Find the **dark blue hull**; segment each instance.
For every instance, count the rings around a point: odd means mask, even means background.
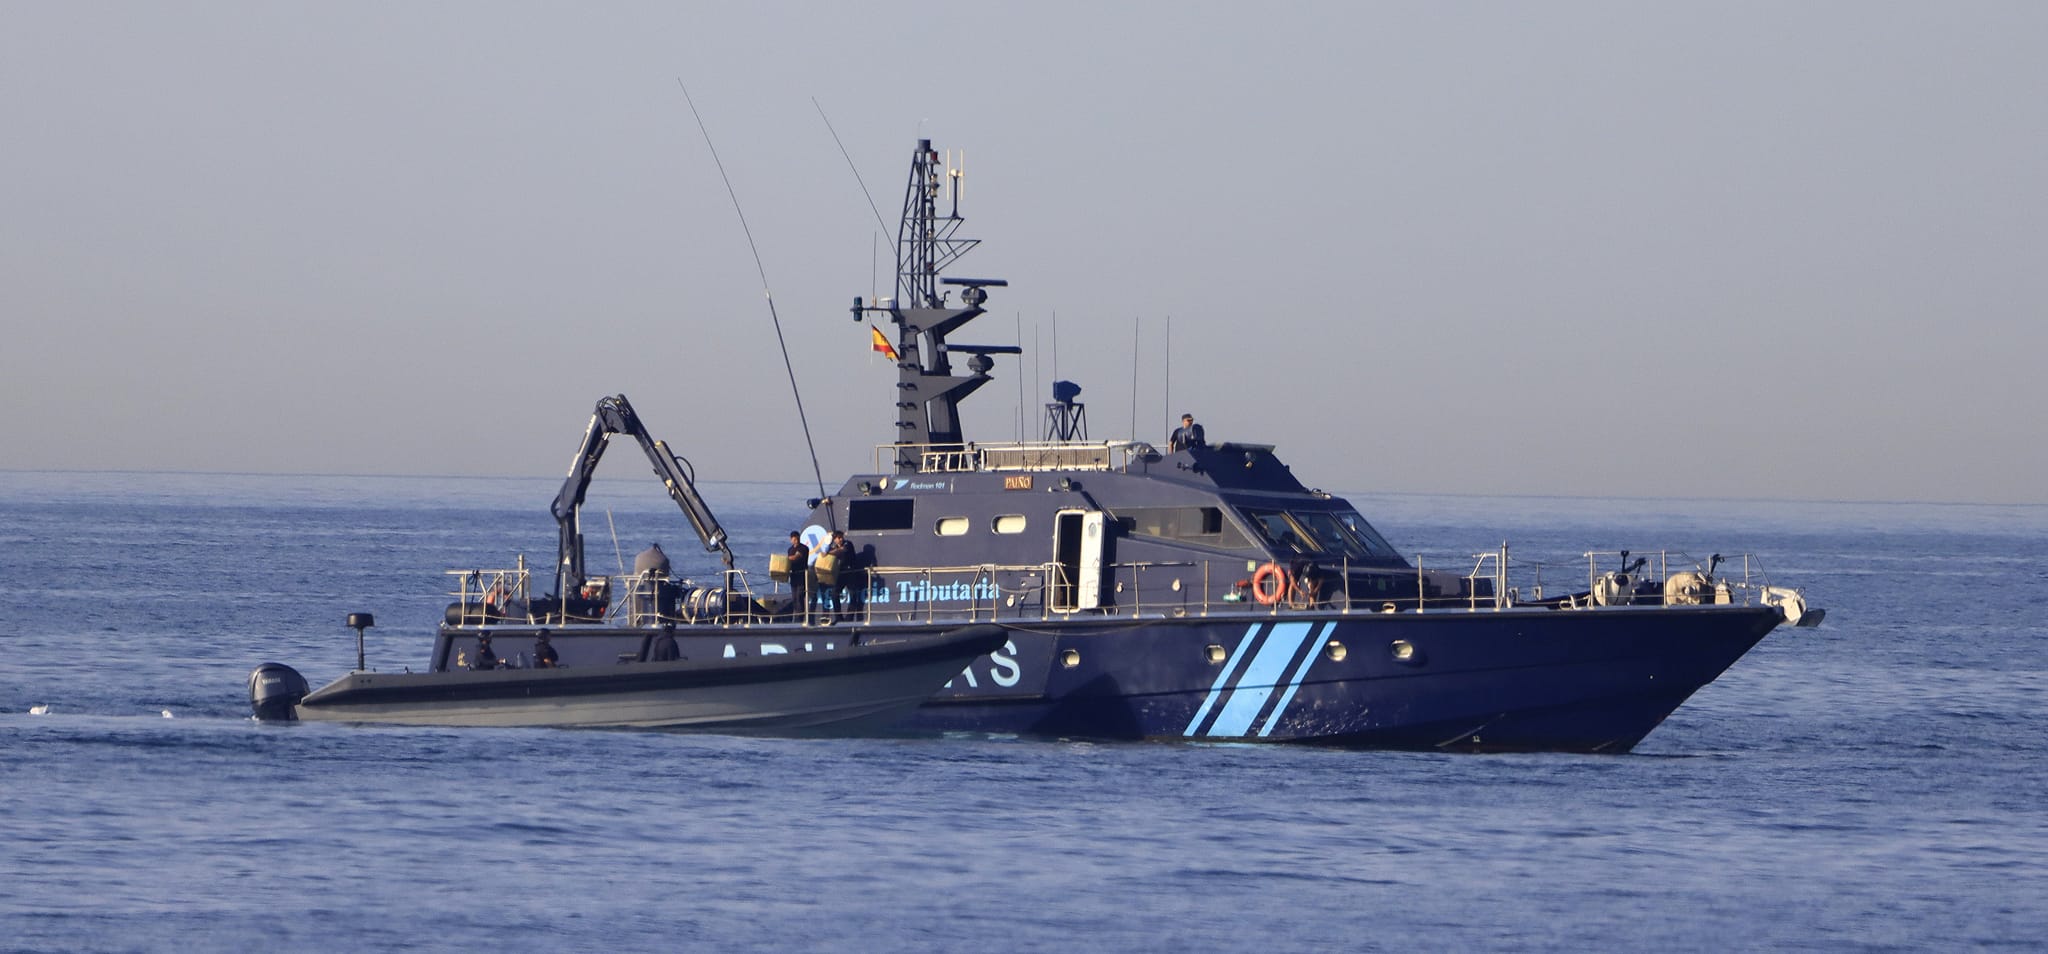
[[[1129,739],[1154,738],[1311,743],[1371,748],[1625,752],[1700,688],[1718,676],[1782,621],[1781,613],[1768,607],[1705,606],[1427,613],[1242,615],[1011,626],[1005,651],[983,658],[913,715],[910,728]]]

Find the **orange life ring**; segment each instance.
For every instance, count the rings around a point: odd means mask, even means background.
[[[1271,606],[1283,599],[1290,589],[1287,571],[1277,563],[1268,563],[1257,570],[1252,579],[1252,593],[1257,602],[1262,605]]]

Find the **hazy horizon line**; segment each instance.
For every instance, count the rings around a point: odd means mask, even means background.
[[[1353,490],[1337,492],[1339,496],[1447,497],[1479,499],[1522,498],[1540,500],[1605,501],[1635,501],[1682,500],[1706,502],[1745,503],[1967,507],[2048,507],[2048,501],[2016,501],[1771,497],[1616,494],[1514,493],[1414,490]],[[95,474],[245,477],[288,477],[413,480],[424,479],[449,480],[560,480],[559,476],[548,474],[426,474],[304,472],[288,471],[233,471],[120,469],[16,468],[0,467],[0,474]],[[708,479],[698,482],[707,485],[784,485],[812,488],[816,485],[805,481],[778,480]],[[639,480],[623,476],[595,475],[593,480]]]

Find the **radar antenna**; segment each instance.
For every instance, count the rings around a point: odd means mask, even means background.
[[[944,181],[942,186],[940,157],[928,140],[920,140],[913,161],[900,224],[897,256],[898,302],[909,307],[943,308],[944,297],[939,288],[939,273],[979,244],[980,240],[955,237],[964,220],[958,212],[964,177],[964,150],[956,167],[950,149],[944,163]],[[942,188],[947,209],[944,215],[939,214]]]
[[[1081,387],[1070,381],[1055,381],[1053,385],[1053,401],[1045,405],[1046,413],[1043,440],[1051,442],[1087,441],[1087,432],[1085,405],[1075,400],[1081,392]]]

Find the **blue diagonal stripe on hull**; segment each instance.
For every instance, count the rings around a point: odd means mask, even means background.
[[[1255,637],[1260,624],[1255,623],[1248,627],[1244,636],[1240,641],[1214,683],[1208,695],[1184,731],[1184,736],[1192,737],[1199,735],[1199,727],[1224,691],[1249,647],[1255,642]]]
[[[1304,677],[1318,655],[1317,647],[1323,643],[1335,625],[1334,621],[1325,624],[1309,643],[1308,652],[1304,655],[1289,679],[1286,689],[1257,734],[1262,738],[1269,737],[1298,690]]]
[[[1253,658],[1207,735],[1211,737],[1233,737],[1247,734],[1252,722],[1271,696],[1274,686],[1278,683],[1315,624],[1303,622],[1276,624]]]

